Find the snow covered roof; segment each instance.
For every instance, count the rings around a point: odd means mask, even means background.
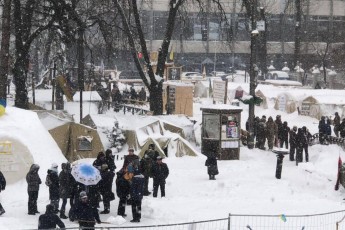
[[[97,91],[83,91],[83,101],[101,101],[102,99],[98,93]],[[79,102],[80,100],[80,92],[78,91],[74,94],[73,99],[74,102]]]
[[[242,108],[241,107],[225,104],[208,104],[210,105],[205,105],[200,108],[202,110],[206,109],[219,110],[233,110],[242,111]]]

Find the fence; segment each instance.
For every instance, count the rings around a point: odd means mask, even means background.
[[[319,214],[309,215],[253,215],[233,214],[229,214],[228,218],[183,223],[147,226],[143,225],[129,226],[111,226],[110,222],[108,227],[95,227],[94,229],[110,230],[115,229],[129,230],[127,229],[138,230],[142,229],[147,230],[311,230],[345,230],[345,223],[344,219],[345,215],[345,210],[337,211]],[[81,228],[65,228],[68,229],[75,230]]]

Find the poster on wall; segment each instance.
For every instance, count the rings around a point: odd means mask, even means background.
[[[181,78],[181,72],[182,68],[180,67],[168,67],[167,70],[167,74],[168,80],[180,80]]]

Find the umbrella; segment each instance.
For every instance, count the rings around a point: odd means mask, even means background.
[[[81,183],[85,185],[95,185],[101,180],[101,176],[99,170],[90,164],[81,163],[72,167],[72,171],[71,172],[72,176],[74,177],[76,181]]]

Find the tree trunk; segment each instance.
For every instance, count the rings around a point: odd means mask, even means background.
[[[1,41],[0,60],[0,99],[6,99],[7,97],[7,85],[9,64],[9,55],[10,33],[10,20],[11,4],[11,0],[4,0],[3,12],[2,19],[2,37]]]
[[[162,89],[163,81],[162,81],[157,84],[159,85],[152,86],[149,88],[150,96],[150,110],[153,111],[153,115],[159,115],[163,114],[163,104],[162,95],[163,91]]]
[[[28,109],[28,94],[26,86],[26,78],[27,78],[26,74],[27,62],[28,58],[19,58],[15,63],[13,70],[14,80],[15,85],[16,87],[15,106],[19,108],[26,109]],[[26,52],[22,52],[23,54]]]

